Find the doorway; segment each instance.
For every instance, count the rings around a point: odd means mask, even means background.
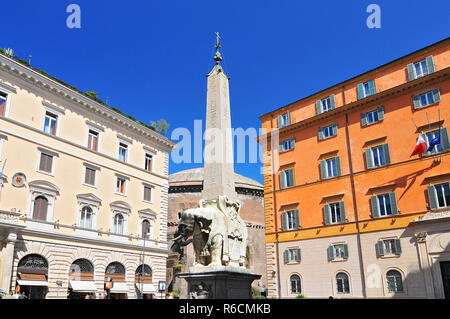
[[[444,289],[445,299],[450,299],[450,261],[445,261],[447,262],[442,262],[440,263],[442,275],[443,285]]]

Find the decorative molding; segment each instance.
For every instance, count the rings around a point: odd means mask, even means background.
[[[49,111],[57,114],[58,115],[64,115],[65,113],[65,109],[59,106],[48,102],[44,100],[43,99],[42,103],[45,108]]]
[[[102,126],[98,125],[95,123],[91,121],[87,120],[85,121],[87,126],[92,129],[96,131],[99,131],[104,132],[105,130]]]
[[[420,243],[424,243],[426,242],[426,238],[428,234],[425,232],[421,232],[414,234],[415,237],[417,242]]]
[[[59,157],[59,154],[55,152],[51,151],[50,150],[39,147],[38,146],[38,151],[42,153],[44,153],[51,156],[55,157]]]
[[[97,166],[87,163],[83,163],[84,166],[90,169],[97,171],[101,171],[101,168]]]
[[[10,94],[13,93],[17,93],[17,92],[16,88],[0,80],[0,89],[5,91],[7,91],[3,93],[6,93]]]

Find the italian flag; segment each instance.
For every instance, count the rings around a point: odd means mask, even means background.
[[[426,152],[427,146],[426,142],[422,134],[420,132],[416,146],[411,156],[411,157],[415,155],[419,155],[425,152]]]

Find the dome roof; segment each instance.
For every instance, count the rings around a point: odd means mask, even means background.
[[[202,185],[204,177],[204,167],[196,168],[182,171],[169,175],[169,186],[197,185]],[[263,190],[263,185],[254,180],[236,173],[235,174],[235,186],[245,188],[258,189]]]

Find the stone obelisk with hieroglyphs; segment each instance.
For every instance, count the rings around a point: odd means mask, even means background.
[[[204,180],[202,196],[205,199],[213,199],[219,196],[227,196],[230,200],[237,201],[237,195],[235,191],[233,139],[231,124],[229,86],[229,79],[225,73],[220,63],[222,59],[220,52],[220,36],[216,33],[217,39],[216,48],[217,52],[214,58],[216,62],[212,70],[207,76],[207,105],[206,124],[204,162]]]

